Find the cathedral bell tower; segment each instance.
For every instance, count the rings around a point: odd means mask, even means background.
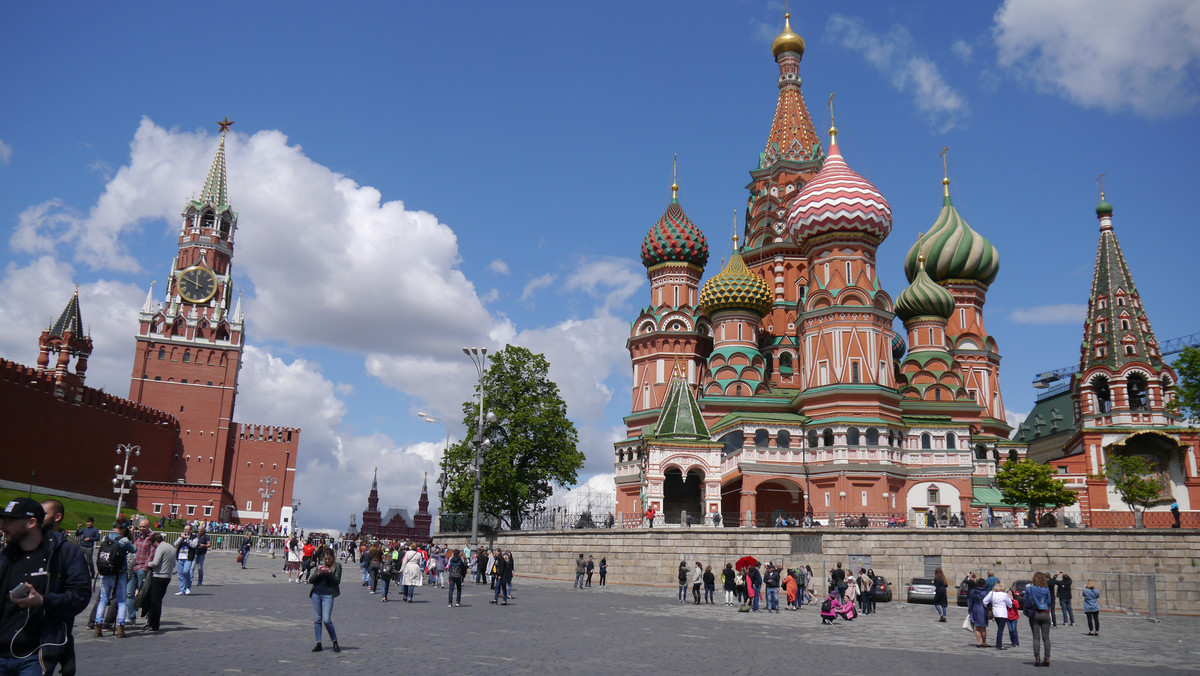
[[[228,485],[232,468],[228,465],[232,441],[230,435],[244,335],[240,296],[234,309],[231,261],[238,214],[229,203],[226,177],[225,142],[232,120],[220,121],[221,139],[200,195],[185,204],[178,240],[178,250],[172,260],[162,303],[155,302],[153,284],[140,313],[129,399],[172,414],[181,422],[182,442],[175,480],[182,479],[191,484]]]

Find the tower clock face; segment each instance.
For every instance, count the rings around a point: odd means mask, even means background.
[[[216,280],[212,272],[202,267],[193,267],[183,270],[178,279],[178,293],[185,300],[192,303],[204,303],[213,297],[216,291]]]

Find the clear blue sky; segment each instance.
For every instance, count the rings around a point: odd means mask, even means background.
[[[455,437],[474,373],[459,347],[517,342],[548,354],[589,456],[583,479],[611,472],[611,441],[629,407],[626,332],[649,288],[637,257],[642,237],[667,206],[673,153],[679,153],[680,201],[712,245],[711,276],[727,252],[731,213],[745,207],[747,183],[770,126],[777,90],[770,40],[782,27],[782,6],[769,2],[393,3],[304,3],[6,5],[0,8],[0,208],[4,293],[0,301],[0,356],[33,364],[37,333],[80,283],[84,317],[97,343],[88,382],[119,394],[127,393],[137,312],[153,279],[161,295],[184,200],[200,189],[217,140],[215,122],[227,114],[237,122],[229,142],[229,191],[240,218],[234,273],[245,295],[250,347],[242,374],[237,420],[304,427],[298,488],[302,524],[340,529],[363,504],[373,466],[380,466],[382,503],[414,507],[423,471],[435,474],[444,431],[417,419],[419,409],[446,418]],[[1104,171],[1118,234],[1159,341],[1197,331],[1196,218],[1190,207],[1199,175],[1197,70],[1200,5],[1185,0],[1009,2],[797,5],[791,24],[809,43],[801,68],[805,96],[821,134],[828,126],[827,94],[836,90],[839,139],[848,163],[876,184],[894,207],[895,228],[878,253],[885,288],[895,296],[904,286],[902,256],[940,209],[941,148],[948,145],[955,203],[973,228],[996,243],[1003,261],[984,313],[1000,345],[1006,406],[1017,418],[1032,408],[1034,373],[1076,363],[1097,238],[1095,177]]]

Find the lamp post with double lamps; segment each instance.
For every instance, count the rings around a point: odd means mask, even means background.
[[[133,484],[133,476],[137,471],[137,466],[130,467],[129,463],[131,455],[135,457],[140,456],[140,446],[129,444],[121,444],[116,450],[117,455],[124,455],[123,465],[114,465],[115,476],[112,482],[114,491],[118,496],[114,523],[119,522],[121,513],[123,500],[126,493],[132,490]]]
[[[274,477],[268,476],[260,477],[260,484],[264,484],[258,490],[263,499],[262,511],[260,519],[260,535],[265,534],[265,522],[269,509],[269,503],[275,492],[273,485],[278,481]]]
[[[486,373],[487,348],[463,347],[463,352],[469,357],[476,368],[478,377],[479,414],[476,434],[470,443],[475,451],[474,464],[474,471],[475,477],[472,516],[472,529],[471,546],[473,551],[478,548],[478,527],[481,486],[481,472],[482,450],[491,446],[490,440],[484,437],[485,416],[488,423],[494,423],[497,419],[494,413],[485,413],[483,404],[485,395],[484,377]]]

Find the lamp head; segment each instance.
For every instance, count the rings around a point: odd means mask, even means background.
[[[422,411],[417,412],[418,417],[425,418],[429,417],[429,414],[426,413]]]
[[[491,424],[495,424],[498,420],[498,418],[494,412],[488,411],[485,417],[487,423]]]
[[[119,465],[114,465],[113,469],[117,472],[121,471],[121,466]]]

